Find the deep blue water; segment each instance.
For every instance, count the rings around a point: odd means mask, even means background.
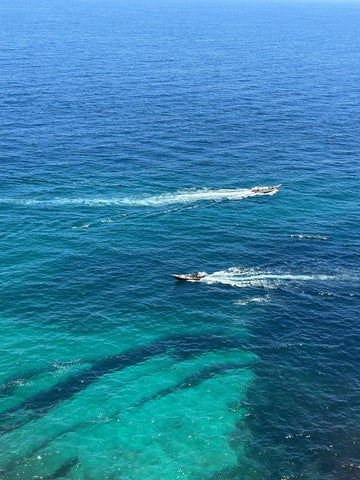
[[[303,3],[243,2],[220,0],[126,2],[121,0],[1,1],[0,6],[0,108],[1,208],[0,397],[0,478],[98,480],[106,479],[277,480],[351,480],[360,478],[359,228],[360,118],[360,5],[356,3]],[[201,282],[177,283],[170,274],[202,272]],[[252,186],[283,184],[274,194],[254,195]]]

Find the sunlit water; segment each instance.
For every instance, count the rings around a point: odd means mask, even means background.
[[[0,191],[1,235],[0,477],[4,479],[142,480],[146,479],[239,480],[281,479],[352,480],[360,477],[359,351],[359,164],[360,112],[358,44],[360,33],[358,4],[252,4],[232,2],[111,2],[4,2],[0,6],[0,151],[2,166]],[[201,281],[177,282],[170,274],[200,272]],[[252,187],[282,184],[281,188],[266,194],[254,194]]]

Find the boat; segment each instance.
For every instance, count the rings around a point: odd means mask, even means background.
[[[201,277],[198,273],[194,273],[190,274],[172,274],[172,275],[176,280],[183,281],[200,281]]]
[[[282,184],[279,184],[275,186],[265,186],[261,187],[257,186],[252,188],[251,191],[255,193],[269,193],[278,189],[281,185]]]

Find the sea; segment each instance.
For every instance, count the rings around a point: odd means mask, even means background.
[[[0,480],[177,480],[360,480],[360,222],[360,3],[355,1],[195,0],[0,0],[0,239],[0,339]],[[171,275],[200,272],[200,281],[178,281]],[[254,193],[252,187],[282,185],[269,193]]]

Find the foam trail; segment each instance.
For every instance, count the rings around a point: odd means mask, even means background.
[[[16,205],[36,206],[43,207],[41,206],[51,207],[72,205],[77,206],[103,207],[108,206],[133,206],[154,207],[170,205],[196,203],[196,202],[205,201],[219,202],[225,200],[240,200],[250,197],[259,196],[259,194],[255,193],[250,189],[210,189],[205,188],[201,189],[194,189],[184,190],[173,193],[168,193],[157,195],[147,195],[123,197],[119,196],[105,197],[86,197],[68,198],[59,197],[46,200],[32,199],[18,199],[4,198],[0,199],[0,203],[4,203]],[[276,194],[277,190],[273,191],[260,196]]]
[[[195,203],[201,201],[212,201],[235,200],[239,200],[256,195],[249,189],[204,189],[206,188],[198,190],[186,190],[177,192],[173,194],[163,194],[156,196],[128,199],[129,204],[134,204],[140,206],[160,206],[174,204],[180,204]]]
[[[277,286],[286,282],[294,282],[323,281],[332,280],[336,277],[327,275],[299,275],[278,273],[264,272],[253,270],[248,270],[237,268],[230,268],[229,270],[219,271],[212,274],[200,273],[202,277],[200,281],[210,284],[220,283],[237,287],[254,287],[276,288]]]

